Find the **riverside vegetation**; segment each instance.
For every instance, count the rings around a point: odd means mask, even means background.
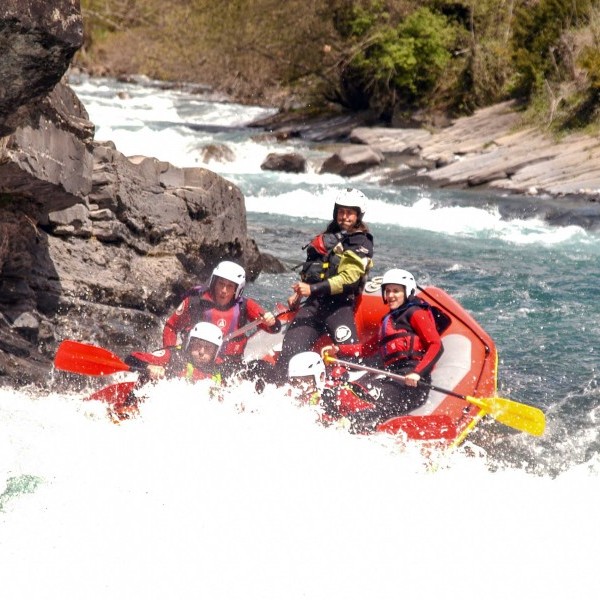
[[[430,125],[438,115],[456,117],[508,99],[519,100],[524,121],[558,135],[576,130],[596,134],[600,117],[600,0],[328,0],[107,0],[81,0],[86,41],[75,62],[95,74],[116,75],[140,73],[156,79],[204,83],[242,102],[275,104],[286,108],[311,106],[313,110],[371,111],[380,122],[398,125],[417,122]]]

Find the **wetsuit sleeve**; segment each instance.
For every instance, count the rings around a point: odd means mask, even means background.
[[[190,301],[187,297],[170,316],[166,321],[163,332],[163,346],[165,347],[176,346],[178,342],[178,333],[181,332],[190,326],[190,315],[189,313]]]
[[[255,301],[251,299],[247,299],[246,302],[247,317],[249,322],[254,321],[262,317],[267,311],[260,305]],[[280,331],[281,327],[281,322],[277,318],[275,323],[272,327],[268,327],[263,323],[259,324],[259,328],[270,333],[276,333]]]
[[[419,337],[425,350],[425,353],[413,371],[420,375],[430,372],[443,353],[443,346],[441,338],[437,330],[433,316],[430,310],[424,309],[416,310],[410,318],[410,325]]]
[[[165,348],[151,353],[147,352],[134,351],[126,357],[125,356],[124,362],[134,370],[143,370],[149,365],[163,366],[164,367],[168,365],[172,356],[171,351],[167,348]]]

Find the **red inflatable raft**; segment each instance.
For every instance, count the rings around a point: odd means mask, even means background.
[[[432,373],[432,385],[465,397],[484,397],[495,396],[497,381],[497,353],[493,340],[464,308],[443,290],[435,287],[428,287],[419,291],[417,295],[431,305],[437,307],[450,318],[450,323],[442,335],[444,352]],[[392,433],[403,432],[408,439],[423,440],[437,440],[456,445],[462,441],[487,412],[465,399],[438,391],[431,390],[424,405],[409,414],[389,419],[378,426],[377,431]],[[383,302],[380,287],[381,278],[374,278],[368,282],[357,304],[356,321],[361,341],[372,339],[376,334],[381,319],[389,310]],[[274,361],[283,333],[278,337],[258,331],[250,340],[246,350],[246,360],[261,358]],[[325,335],[316,345],[315,351],[332,341]]]
[[[465,309],[448,294],[435,286],[419,290],[418,295],[433,307],[437,307],[450,320],[441,333],[445,351],[432,372],[432,380],[426,402],[417,409],[405,415],[388,419],[377,426],[377,431],[402,435],[410,440],[436,441],[449,446],[455,446],[462,442],[484,416],[489,415],[500,423],[535,436],[543,435],[546,418],[540,409],[508,399],[496,397],[497,377],[497,356],[495,344],[491,338]],[[130,370],[129,366],[109,350],[66,339],[60,345],[54,360],[56,368],[84,375],[103,376]],[[367,283],[356,307],[356,321],[361,341],[367,341],[376,336],[380,320],[388,312],[381,296],[381,278],[374,278]],[[279,334],[269,334],[260,330],[250,337],[244,355],[246,363],[256,359],[274,363],[285,332],[285,325]],[[135,381],[121,381],[105,387],[88,398],[108,402],[111,406],[123,408],[125,417],[134,415],[138,407],[130,402],[130,393],[135,387]],[[347,394],[348,398],[340,408],[340,412],[353,412],[352,402],[362,402],[353,394]],[[363,370],[374,370],[381,373],[378,369],[347,363],[356,377]],[[316,351],[332,341],[324,335],[315,346]],[[287,325],[293,318],[293,314],[287,313],[281,316]],[[344,365],[344,361],[335,358],[336,363]],[[257,324],[249,324],[244,330]],[[123,418],[116,410],[118,419]]]

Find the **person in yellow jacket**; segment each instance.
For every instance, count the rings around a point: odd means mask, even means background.
[[[223,342],[223,334],[218,326],[208,322],[199,322],[191,329],[182,346],[164,348],[153,352],[146,352],[134,351],[125,358],[124,362],[139,374],[136,388],[148,382],[171,377],[182,378],[192,382],[210,379],[212,385],[209,393],[210,397],[219,397],[223,380],[219,368],[218,354]],[[139,411],[139,399],[132,391],[126,399],[110,407],[109,414],[113,421],[118,422],[136,415]]]
[[[335,344],[356,343],[358,338],[354,316],[355,303],[372,263],[374,249],[373,238],[364,220],[366,196],[357,189],[346,189],[337,196],[333,212],[333,219],[324,232],[315,237],[307,247],[307,256],[300,273],[300,281],[292,285],[293,293],[287,301],[291,309],[300,308],[285,334],[280,355],[277,362],[275,379],[284,382],[290,358],[299,352],[312,350],[315,342],[323,333],[328,333]]]

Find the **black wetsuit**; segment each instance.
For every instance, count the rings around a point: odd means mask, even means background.
[[[354,306],[366,275],[372,263],[373,249],[373,237],[368,231],[359,230],[348,233],[340,231],[336,223],[332,222],[325,233],[315,238],[308,247],[306,260],[301,271],[301,279],[310,285],[311,294],[302,306],[286,332],[276,370],[278,380],[283,381],[287,375],[287,366],[291,357],[300,352],[311,350],[315,342],[321,335],[328,333],[336,344],[357,342],[357,333],[354,316]]]

